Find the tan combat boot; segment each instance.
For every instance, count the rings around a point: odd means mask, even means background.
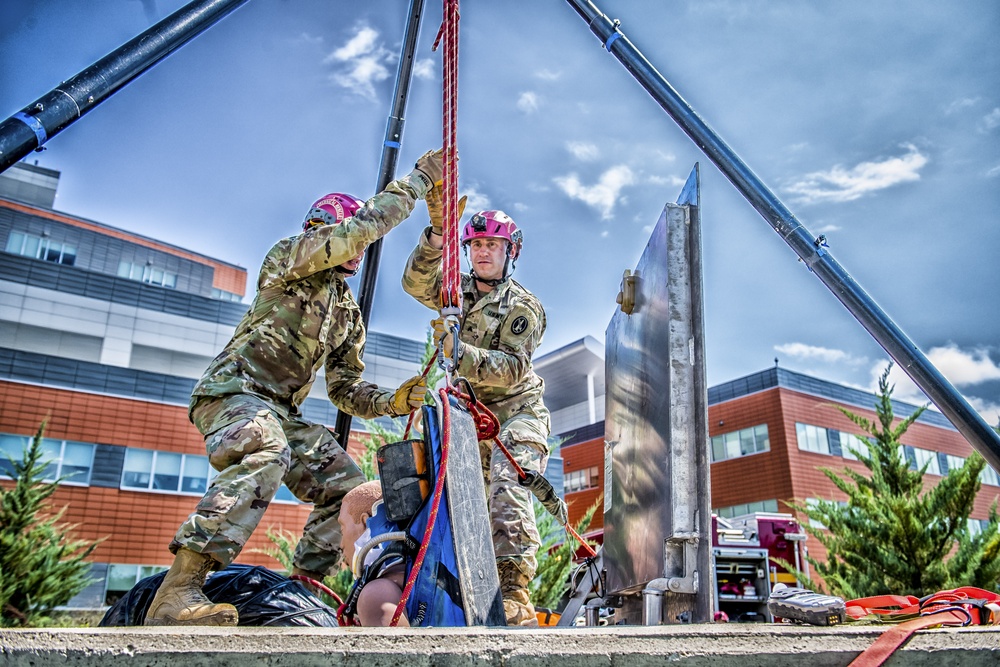
[[[235,626],[239,620],[236,608],[229,604],[214,604],[205,596],[202,590],[206,577],[213,564],[211,557],[181,547],[177,552],[174,562],[167,573],[150,605],[145,618],[144,625],[180,625]]]
[[[501,561],[498,566],[503,604],[508,626],[536,627],[539,625],[535,611],[530,599],[529,591],[527,587],[529,582],[527,576],[522,573],[515,563],[508,561]]]

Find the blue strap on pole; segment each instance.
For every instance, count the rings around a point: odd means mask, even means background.
[[[616,40],[623,36],[621,33],[616,31],[609,37],[604,46],[607,51],[611,52],[611,47]]]
[[[387,140],[384,142],[384,146],[391,148],[399,149],[401,147],[401,143],[397,141],[393,141]]]
[[[23,112],[18,112],[12,117],[23,122],[32,130],[36,137],[38,147],[41,147],[48,139],[47,133],[43,125],[34,117]]]

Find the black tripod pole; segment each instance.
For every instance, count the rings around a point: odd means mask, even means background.
[[[381,192],[394,179],[402,137],[405,110],[411,78],[415,49],[418,38],[424,0],[411,0],[396,78],[392,107],[388,120],[383,146],[376,192]],[[383,240],[379,239],[369,246],[366,253],[359,292],[359,303],[363,322],[367,325],[370,321],[375,292]],[[340,446],[347,448],[353,416],[339,409],[335,428]]]
[[[619,22],[610,20],[589,0],[567,0],[603,44],[719,169],[809,268],[871,335],[899,366],[930,399],[995,470],[1000,471],[1000,437],[931,363],[917,347],[833,257],[826,248],[824,237],[811,234],[759,178],[692,108],[619,29]]]
[[[0,173],[22,158],[41,147],[51,138],[154,65],[240,6],[248,0],[195,0],[154,25],[139,35],[0,123]]]

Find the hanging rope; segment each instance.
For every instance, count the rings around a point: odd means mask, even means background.
[[[462,299],[459,249],[457,125],[459,22],[459,0],[444,0],[442,25],[434,44],[434,51],[443,41],[443,84],[442,107],[443,111],[442,142],[444,156],[442,192],[444,205],[442,269],[442,281],[440,299],[440,313],[446,324],[448,330],[454,331],[456,337],[463,306]],[[445,370],[449,387],[457,367],[458,346],[454,345],[451,360],[441,354],[441,364]]]

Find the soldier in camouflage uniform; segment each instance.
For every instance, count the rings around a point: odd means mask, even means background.
[[[299,412],[321,366],[324,370],[328,395],[337,408],[362,418],[405,414],[422,404],[426,387],[419,375],[405,382],[394,392],[361,380],[366,333],[358,305],[344,279],[358,271],[365,249],[408,217],[417,199],[425,197],[442,175],[441,151],[431,151],[420,158],[414,170],[365,203],[336,192],[316,201],[306,218],[303,234],[279,241],[266,255],[259,275],[257,295],[229,343],[213,361],[194,389],[188,414],[204,437],[210,462],[219,473],[192,514],[180,527],[169,547],[176,557],[147,612],[146,625],[236,625],[237,611],[231,604],[212,604],[201,591],[208,571],[225,568],[237,557],[283,482],[300,500],[314,504],[294,556],[294,572],[318,580],[336,571],[342,554],[338,516],[344,494],[364,481],[363,474],[325,426],[307,422]]]
[[[548,457],[549,413],[542,401],[544,382],[533,370],[530,358],[541,341],[547,323],[542,305],[533,294],[509,277],[521,248],[522,237],[513,220],[500,210],[476,213],[463,229],[462,242],[472,269],[461,277],[464,311],[460,325],[457,374],[470,381],[478,397],[496,416],[501,424],[500,439],[524,470],[543,472]],[[493,539],[508,625],[538,625],[527,587],[537,569],[536,553],[540,545],[530,492],[518,484],[517,475],[500,450],[485,440],[480,447]],[[442,251],[440,194],[436,191],[426,199],[432,225],[424,231],[410,257],[403,276],[403,289],[432,310],[439,308]],[[445,334],[444,324],[439,318],[432,323],[437,341],[443,341],[444,353],[451,357],[453,336]]]

